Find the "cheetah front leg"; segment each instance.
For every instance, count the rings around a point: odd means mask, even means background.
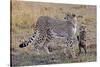
[[[48,55],[49,54],[50,54],[49,50],[47,45],[49,41],[46,39],[43,45],[43,47]]]
[[[70,56],[74,59],[76,59],[77,58],[75,50],[75,43],[74,45],[73,40],[68,40],[67,43],[67,49],[68,53],[67,56],[72,55]],[[70,55],[68,55],[68,54],[69,54]]]
[[[70,54],[71,53],[73,59],[76,59],[77,58],[74,45],[72,44],[71,48],[69,45],[70,49],[69,47],[70,50]]]

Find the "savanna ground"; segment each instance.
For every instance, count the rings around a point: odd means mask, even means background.
[[[30,65],[47,64],[66,63],[81,62],[85,62],[96,61],[96,6],[90,5],[74,5],[58,4],[42,3],[27,2],[21,1],[12,1],[12,11],[11,18],[12,16],[11,25],[11,56],[12,64],[13,66]],[[86,26],[87,30],[86,29],[87,35],[87,55],[83,55],[85,54],[83,53],[76,59],[67,58],[62,51],[62,49],[58,50],[59,51],[55,53],[50,55],[42,52],[41,55],[36,55],[35,51],[32,49],[35,48],[31,45],[30,45],[25,48],[19,48],[19,44],[30,37],[32,34],[33,33],[35,24],[39,16],[48,16],[59,19],[63,20],[63,18],[67,12],[75,13],[77,15],[83,16],[83,19],[82,17],[78,18],[78,25],[80,25],[82,24]],[[78,52],[78,49],[76,49],[76,52]]]

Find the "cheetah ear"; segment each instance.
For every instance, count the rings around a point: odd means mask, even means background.
[[[86,26],[84,26],[84,30],[86,30]]]
[[[72,15],[71,13],[72,17],[76,17],[76,16],[73,12]]]

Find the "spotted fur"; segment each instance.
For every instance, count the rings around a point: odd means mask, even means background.
[[[75,34],[74,36],[75,32],[76,31],[72,30],[76,28],[74,19],[72,19],[76,16],[70,15],[69,15],[65,17],[70,18],[70,20],[68,19],[64,20],[54,19],[50,17],[46,16],[43,16],[39,17],[38,21],[37,19],[36,28],[36,33],[35,31],[32,37],[31,37],[26,41],[25,41],[18,46],[21,48],[28,46],[28,44],[34,41],[35,42],[34,45],[36,49],[38,49],[38,45],[43,42],[45,42],[43,44],[43,48],[46,49],[46,50],[48,53],[53,50],[48,51],[49,47],[47,47],[48,42],[53,38],[59,37],[60,38],[65,37],[66,39],[66,45],[68,45],[69,49],[72,49],[70,50],[72,54],[73,54],[75,50],[73,50],[74,39],[73,41]],[[54,34],[55,32],[56,34],[57,35]],[[53,29],[53,33],[52,31]]]

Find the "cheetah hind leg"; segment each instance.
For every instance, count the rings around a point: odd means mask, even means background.
[[[38,47],[36,46],[34,46],[34,49],[33,49],[36,54],[39,55],[40,55],[40,51]]]

